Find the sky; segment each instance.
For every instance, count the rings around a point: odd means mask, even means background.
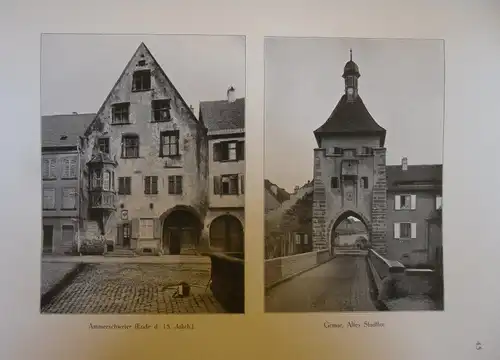
[[[42,39],[41,62],[41,115],[50,115],[76,112],[81,113],[92,113],[97,112],[140,43],[144,42],[186,102],[194,107],[197,115],[200,101],[225,99],[227,89],[233,85],[237,97],[245,97],[245,38],[241,36],[162,35],[90,35],[68,34],[43,34]]]
[[[441,164],[443,144],[444,80],[444,43],[440,40],[319,38],[265,38],[265,178],[291,192],[296,185],[302,185],[313,178],[313,149],[318,146],[312,132],[325,122],[344,93],[344,80],[342,76],[344,65],[349,59],[349,50],[352,49],[353,59],[359,66],[361,75],[358,83],[359,93],[367,108],[378,124],[386,129],[387,164],[400,164],[402,157],[408,157],[408,164]]]

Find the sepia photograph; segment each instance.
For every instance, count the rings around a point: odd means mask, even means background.
[[[41,38],[41,176],[42,189],[41,270],[41,314],[137,314],[244,313],[245,131],[245,36],[43,34]]]
[[[265,217],[265,312],[366,312],[389,311],[444,311],[442,199],[444,112],[444,40],[414,39],[306,38],[267,37],[265,41],[265,177],[264,181]]]

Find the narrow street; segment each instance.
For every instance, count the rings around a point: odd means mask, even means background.
[[[324,312],[347,311],[378,311],[370,298],[370,283],[366,261],[364,256],[339,256],[330,261],[302,274],[271,289],[266,296],[265,312]]]

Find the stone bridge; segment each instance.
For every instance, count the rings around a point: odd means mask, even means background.
[[[332,256],[329,250],[323,250],[266,260],[265,265],[265,283],[266,289],[265,312],[337,312],[360,311],[364,312],[394,310],[442,310],[443,304],[432,299],[439,298],[440,285],[436,271],[428,269],[410,269],[398,262],[388,260],[374,250],[351,250],[337,252]]]

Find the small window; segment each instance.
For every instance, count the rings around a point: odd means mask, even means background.
[[[411,236],[411,223],[401,223],[400,226],[400,237],[403,238],[410,238]]]
[[[129,119],[129,111],[130,103],[126,102],[128,103],[123,103],[113,104],[112,107],[112,124],[127,124],[130,122]]]
[[[138,65],[139,66],[145,66],[146,65],[146,61],[144,60],[139,60]]]
[[[102,138],[98,139],[98,147],[100,152],[109,154],[109,138]]]
[[[166,131],[161,133],[160,142],[160,157],[176,156],[180,155],[179,154],[179,131]]]
[[[147,194],[158,194],[158,177],[156,176],[146,176],[144,179],[144,193]]]
[[[152,219],[140,219],[140,238],[154,239],[154,220]]]
[[[343,149],[339,147],[334,147],[333,150],[333,154],[336,155],[342,155],[343,151]]]
[[[76,189],[74,188],[63,188],[62,191],[62,209],[67,210],[72,210],[76,209]]]
[[[153,100],[152,103],[152,121],[157,122],[171,121],[171,114],[170,112],[171,108],[170,103],[170,99],[162,99],[160,100]]]
[[[149,70],[138,70],[140,71],[136,71],[133,75],[133,86],[132,90],[135,91],[146,91],[151,89],[151,71]]]
[[[57,176],[56,169],[57,171],[57,159],[53,158],[55,159],[44,159],[43,162],[43,173],[42,175],[44,180],[49,179],[55,179]]]
[[[361,187],[364,189],[368,189],[368,177],[361,177]]]
[[[332,177],[331,180],[331,188],[334,189],[338,189],[340,187],[339,184],[339,178],[337,177]]]
[[[46,210],[54,210],[55,208],[55,198],[56,192],[55,194],[55,189],[44,189],[43,192],[43,209]]]
[[[397,195],[396,198],[396,209],[399,210],[406,210],[415,209],[416,205],[415,203],[416,201],[416,196],[408,195]]]
[[[238,175],[223,175],[225,176],[221,176],[221,194],[224,195],[238,195],[239,193]]]
[[[122,145],[122,158],[138,158],[139,156],[139,137],[136,135],[125,135],[127,136],[123,136]]]
[[[130,195],[131,193],[131,177],[119,177],[118,180],[118,194],[123,195]]]
[[[237,161],[244,160],[244,141],[225,141],[223,142],[215,143],[213,149],[213,161]]]
[[[442,208],[442,197],[441,195],[437,195],[436,198],[436,209],[438,209]]]
[[[70,157],[62,159],[62,176],[60,176],[64,179],[73,179],[77,177],[77,158],[75,157]]]
[[[168,176],[168,193],[172,195],[182,195],[183,191],[182,176]]]

